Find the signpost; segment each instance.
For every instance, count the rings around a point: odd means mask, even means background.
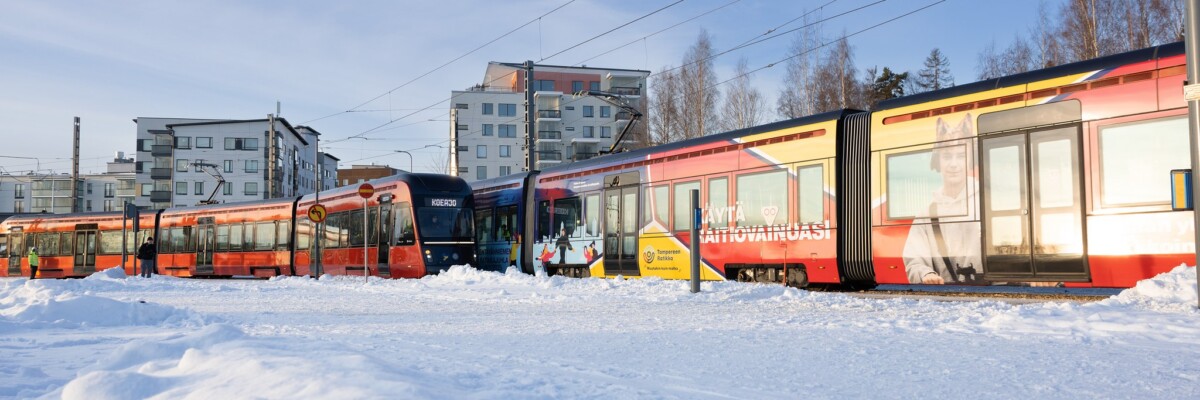
[[[363,257],[364,279],[369,281],[368,256],[369,235],[368,232],[368,219],[369,213],[368,202],[369,198],[373,196],[375,192],[374,187],[368,183],[364,183],[358,187],[358,195],[363,198],[364,209],[363,216],[363,230],[362,234],[363,246]]]

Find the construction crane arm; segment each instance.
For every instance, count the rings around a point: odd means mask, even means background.
[[[576,97],[587,96],[593,96],[614,106],[623,111],[630,113],[631,116],[630,121],[622,130],[608,150],[604,154],[614,153],[625,136],[639,120],[643,115],[639,110],[625,103],[625,96],[616,93],[601,91],[588,90],[574,93]]]

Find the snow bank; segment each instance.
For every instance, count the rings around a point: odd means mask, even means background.
[[[140,301],[121,301],[66,289],[61,281],[25,281],[23,285],[9,285],[0,291],[0,327],[19,328],[75,328],[129,326],[154,326],[158,325],[175,326],[206,323],[204,319],[189,311],[168,306]]]
[[[217,323],[192,334],[160,342],[127,344],[110,358],[66,384],[61,391],[61,398],[95,400],[141,398],[237,399],[244,398],[310,398],[333,399],[402,398],[411,399],[434,398],[464,398],[470,395],[435,375],[420,371],[418,366],[404,365],[403,361],[389,362],[326,343],[290,343],[286,341],[250,337],[236,328]]]
[[[1194,313],[1197,311],[1197,284],[1196,267],[1181,265],[1172,270],[1149,279],[1140,281],[1132,288],[1124,290],[1118,295],[1098,303],[1108,306],[1118,307],[1123,306],[1137,309],[1154,311]]]

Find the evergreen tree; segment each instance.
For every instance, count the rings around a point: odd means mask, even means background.
[[[915,80],[913,88],[918,92],[937,90],[954,86],[954,79],[950,72],[948,59],[945,56],[938,48],[934,48],[924,62],[924,68],[918,71]]]

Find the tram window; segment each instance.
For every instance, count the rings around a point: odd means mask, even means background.
[[[714,228],[727,228],[729,225],[731,213],[727,212],[733,207],[730,207],[728,196],[728,178],[723,177],[719,178],[712,178],[708,180],[708,196],[706,204],[702,205],[703,208],[707,208],[709,213],[708,218],[709,227]]]
[[[242,240],[242,249],[248,251],[255,249],[255,244],[254,240],[255,234],[255,224],[251,223],[244,224]]]
[[[273,222],[257,222],[255,241],[255,250],[272,250],[275,244],[275,227]]]
[[[290,221],[276,221],[276,242],[275,249],[279,251],[284,251],[288,250],[290,235]]]
[[[690,191],[700,189],[700,184],[697,180],[696,182],[676,183],[673,188],[674,202],[673,201],[674,211],[674,231],[686,231],[691,229]]]
[[[183,249],[176,251],[189,253],[195,251],[196,235],[193,234],[193,227],[187,226],[189,227],[182,227],[183,241]]]
[[[186,251],[186,246],[187,238],[184,230],[182,227],[170,228],[171,233],[170,240],[170,253],[181,253]]]
[[[121,254],[121,249],[123,237],[119,231],[110,230],[108,231],[102,231],[98,232],[100,244],[99,249],[100,254]]]
[[[367,241],[369,245],[375,246],[379,243],[378,239],[379,223],[379,207],[373,207],[369,209],[367,231]]]
[[[540,201],[538,209],[538,225],[537,236],[543,240],[546,240],[554,235],[551,231],[550,226],[551,222],[549,205],[549,201]]]
[[[24,248],[24,236],[20,233],[17,233],[10,235],[10,245],[9,252],[14,255],[20,257],[25,255]]]
[[[4,234],[0,234],[0,258],[8,257],[8,237]]]
[[[349,215],[349,245],[353,247],[362,247],[364,243],[363,210],[354,210]]]
[[[556,228],[555,237],[561,234],[574,238],[582,237],[582,231],[577,228],[580,221],[580,211],[581,205],[578,197],[567,198],[555,200],[554,209],[553,227]]]
[[[942,176],[932,167],[933,153],[931,149],[888,156],[886,161],[887,173],[887,201],[888,219],[908,219],[918,217],[928,216],[933,193],[942,186]],[[963,161],[965,169],[965,158]]]
[[[379,221],[379,230],[376,234],[379,241],[382,245],[392,246],[394,243],[392,239],[394,238],[394,221],[391,216],[392,206],[387,204],[381,206],[376,210],[378,214],[376,217]]]
[[[338,218],[340,227],[339,236],[339,247],[349,247],[350,245],[349,237],[350,233],[350,214],[344,212],[339,214]],[[361,221],[361,215],[359,219]]]
[[[600,218],[600,196],[595,194],[584,196],[584,207],[585,229],[587,236],[594,237],[600,237],[600,232],[599,220]],[[514,219],[515,217],[515,207],[514,209]]]
[[[1104,206],[1127,206],[1169,204],[1171,195],[1169,175],[1170,169],[1190,169],[1190,158],[1187,120],[1186,115],[1103,127],[1099,129],[1101,173],[1101,199]]]
[[[763,226],[785,224],[788,220],[788,197],[787,184],[788,174],[786,170],[776,170],[768,172],[741,175],[737,176],[737,208],[732,219],[739,226]]]
[[[296,232],[296,250],[307,250],[310,248],[313,229],[313,223],[306,219],[302,219],[297,223]]]
[[[217,251],[228,251],[229,249],[230,226],[226,225],[220,225],[216,227],[216,247]]]
[[[328,214],[325,221],[324,234],[324,248],[337,248],[339,244],[338,240],[340,236],[340,213]]]
[[[407,203],[401,203],[397,205],[396,218],[396,245],[411,245],[415,243],[415,234],[413,226],[413,222],[410,205]]]
[[[484,209],[477,212],[476,217],[476,241],[482,243],[492,242],[493,211],[490,209]]]
[[[654,209],[653,216],[665,227],[669,226],[670,212],[670,187],[666,185],[654,187],[652,190],[654,205]]]
[[[243,234],[243,226],[240,224],[234,224],[229,226],[229,250],[237,251],[242,249],[241,242]]]
[[[37,247],[39,251],[39,255],[46,256],[53,256],[58,254],[58,233],[43,233],[38,235]]]
[[[824,220],[824,196],[823,165],[812,165],[797,168],[798,184],[798,197],[799,223],[822,223]]]
[[[131,229],[125,231],[126,241],[125,240],[126,252],[128,254],[136,254],[136,251],[139,245],[137,238],[133,231]],[[69,240],[70,236],[64,236],[64,248],[69,248],[65,242],[67,240]]]

